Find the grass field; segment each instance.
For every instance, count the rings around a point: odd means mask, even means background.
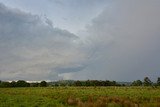
[[[160,107],[160,86],[159,88],[145,87],[47,87],[41,88],[43,87],[38,87],[36,88],[0,88],[0,107],[77,107],[75,106],[82,107]]]

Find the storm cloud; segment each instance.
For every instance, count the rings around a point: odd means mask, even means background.
[[[79,38],[75,35],[66,30],[59,29],[52,26],[52,22],[47,18],[43,18],[37,15],[33,15],[29,13],[26,13],[17,9],[11,9],[7,7],[2,4],[0,4],[0,78],[4,80],[16,80],[20,79],[31,80],[39,80],[44,79],[53,80],[55,76],[58,76],[58,71],[57,73],[56,68],[61,69],[61,67],[65,67],[73,65],[75,70],[77,65],[79,70],[80,62],[85,58],[84,54],[79,53],[78,46],[76,45]]]
[[[85,75],[93,79],[107,79],[123,81],[129,81],[137,79],[143,79],[143,77],[148,76],[155,80],[156,80],[157,76],[160,76],[160,42],[159,44],[160,38],[160,20],[159,22],[160,16],[160,1],[156,0],[136,0],[132,1],[124,0],[116,0],[100,14],[95,18],[93,19],[91,24],[86,27],[87,40],[89,40],[92,47],[92,52],[94,53],[91,58],[88,67],[85,72],[89,72]]]
[[[44,17],[16,9],[10,8],[0,3],[0,79],[5,80],[16,80],[20,79],[31,80],[55,80],[63,78],[64,79],[95,79],[104,80],[106,79],[120,81],[130,81],[138,79],[142,79],[147,76],[154,80],[160,75],[160,36],[160,0],[134,0],[130,1],[126,0],[113,0],[115,1],[105,0],[102,4],[108,3],[105,8],[98,7],[97,11],[102,10],[88,23],[86,23],[86,27],[81,30],[82,26],[78,27],[80,20],[72,26],[77,26],[76,30],[80,28],[79,32],[75,34],[61,28],[54,27],[54,22],[46,16]],[[87,15],[89,18],[89,11],[83,11],[88,8],[85,6],[79,13],[74,10],[70,17],[69,16],[71,22],[71,16],[81,17]],[[88,3],[81,3],[77,0],[72,4],[89,5],[92,0],[84,1]],[[62,1],[55,3],[58,5],[64,5],[67,1]],[[72,10],[76,8],[69,3],[68,4],[71,8],[68,9]]]

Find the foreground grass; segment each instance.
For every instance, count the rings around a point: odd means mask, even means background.
[[[160,86],[159,88],[145,87],[48,87],[44,88],[38,87],[36,88],[0,88],[0,107],[71,107],[75,106],[92,107],[106,107],[104,106],[115,107],[134,106],[134,107],[138,106],[143,107],[160,107]]]

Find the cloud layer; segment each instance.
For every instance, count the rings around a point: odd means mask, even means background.
[[[159,44],[160,36],[160,20],[159,22],[160,16],[160,1],[156,0],[151,1],[149,0],[142,0],[140,1],[136,0],[132,1],[124,0],[116,1],[110,6],[106,8],[100,15],[93,19],[92,24],[87,26],[87,36],[88,34],[87,40],[90,40],[93,47],[93,53],[92,59],[86,70],[87,72],[89,71],[88,75],[93,79],[113,79],[123,81],[128,80],[128,81],[136,79],[143,79],[143,77],[148,76],[154,79],[160,76],[160,71],[159,73],[160,68],[159,63],[160,65],[160,42]]]
[[[75,67],[74,68],[78,67],[82,66],[81,63],[85,57],[85,55],[80,53],[77,45],[77,41],[80,39],[77,36],[65,30],[62,30],[58,28],[53,28],[52,23],[49,19],[44,19],[36,15],[29,14],[16,9],[10,9],[5,6],[2,4],[0,4],[0,60],[0,78],[5,80],[6,79],[12,80],[17,79],[35,80],[48,79],[53,80],[58,78],[59,69],[60,73],[67,72],[73,72],[74,69],[67,71],[68,66],[70,70],[71,66]],[[60,69],[65,68],[65,70],[64,71],[60,70]]]
[[[0,4],[0,79],[7,80],[15,80],[19,79],[32,80],[53,80],[62,78],[67,79],[106,79],[122,81],[131,81],[137,79],[141,79],[148,76],[155,80],[160,74],[160,42],[160,20],[160,0],[136,0],[132,1],[124,0],[118,0],[112,2],[109,6],[104,9],[103,12],[93,19],[91,24],[86,26],[85,31],[79,31],[78,35],[69,32],[69,31],[54,27],[54,25],[49,18],[43,18],[39,16],[24,12],[17,9],[12,9]]]

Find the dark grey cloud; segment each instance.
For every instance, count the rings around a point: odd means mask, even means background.
[[[160,20],[160,0],[136,0],[132,1],[124,0],[118,0],[110,2],[110,3],[103,12],[93,19],[91,24],[86,26],[85,30],[78,33],[78,37],[74,34],[70,33],[69,31],[53,27],[54,23],[50,19],[46,19],[39,16],[24,12],[17,9],[11,9],[0,3],[0,79],[13,80],[13,79],[40,80],[44,79],[51,80],[63,78],[66,79],[107,79],[121,81],[131,81],[137,79],[142,79],[146,76],[151,77],[154,81],[160,74],[160,54],[159,56],[160,50]],[[78,2],[74,1],[73,4],[62,4],[65,5],[72,5],[71,10],[77,6]],[[85,1],[81,1],[81,5],[85,4],[89,5],[89,2]],[[85,6],[80,12],[83,12],[87,7]],[[76,13],[71,17],[66,18],[72,19]],[[77,8],[81,10],[81,6]]]
[[[37,15],[33,15],[29,13],[26,13],[20,10],[16,9],[11,9],[2,4],[0,4],[0,79],[7,80],[17,80],[17,79],[36,80],[49,79],[53,80],[58,78],[58,73],[60,73],[53,68],[55,68],[63,66],[67,67],[68,66],[72,69],[70,64],[77,63],[81,63],[79,59],[83,60],[85,56],[84,54],[79,54],[77,57],[77,53],[80,53],[77,45],[77,41],[80,39],[75,35],[73,34],[68,31],[53,27],[52,24],[51,20],[44,18],[41,17]]]

